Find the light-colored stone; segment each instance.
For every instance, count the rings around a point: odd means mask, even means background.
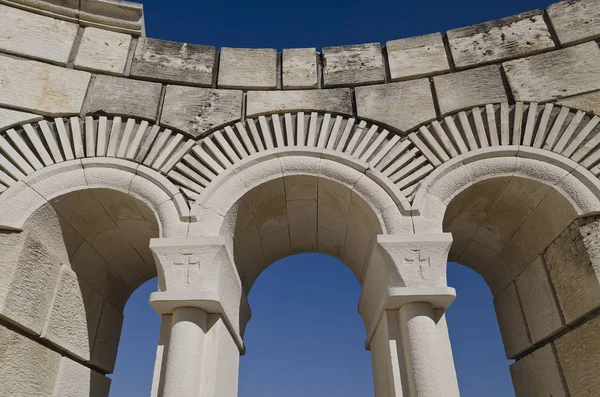
[[[426,78],[418,80],[360,87],[355,88],[357,113],[360,118],[370,119],[376,122],[384,123],[401,131],[409,131],[421,124],[435,119],[436,115],[430,83]]]
[[[161,93],[161,84],[116,77],[112,77],[103,75],[98,75],[95,81],[90,102],[86,110],[88,114],[99,112],[109,114],[139,117],[151,120],[156,120]]]
[[[242,91],[198,88],[178,86],[167,86],[161,117],[161,124],[184,131],[195,138],[200,137],[207,132],[225,124],[239,120],[242,116]]]
[[[442,114],[447,114],[456,111],[491,103],[498,103],[507,101],[507,98],[499,67],[494,65],[491,65],[470,70],[433,77],[439,105]]]
[[[66,357],[62,357],[60,361],[60,365],[54,393],[54,397],[108,397],[111,381],[111,379],[100,374],[80,364],[73,361]]]
[[[568,397],[568,394],[562,382],[561,375],[561,371],[558,364],[558,359],[555,357],[552,344],[548,344],[540,348],[529,355],[522,358],[510,366],[510,370],[516,394],[517,397],[545,397],[549,396],[564,397]]]
[[[218,86],[222,88],[240,88],[263,89],[272,89],[276,87],[277,81],[277,51],[274,49],[256,49],[230,48],[222,47],[219,64]]]
[[[520,101],[531,101],[536,102],[552,100],[593,91],[600,89],[600,70],[596,67],[600,62],[600,50],[595,42],[591,42],[526,58],[505,62],[503,66],[515,100]]]
[[[7,109],[0,108],[0,131],[7,129],[19,124],[23,124],[38,121],[43,119],[43,117],[35,114],[24,112]]]
[[[503,340],[507,358],[513,358],[526,349],[532,346],[529,337],[518,294],[515,284],[512,283],[494,299],[494,304]]]
[[[85,29],[75,61],[75,67],[86,70],[95,71],[99,71],[117,75],[123,75],[128,57],[131,40],[131,36],[126,34],[118,33],[91,27]]]
[[[45,60],[62,65],[66,65],[77,33],[78,28],[76,24],[32,13],[16,8],[0,5],[0,15],[2,15],[2,30],[0,34],[0,49],[5,52]]]
[[[600,116],[600,93],[592,93],[558,100],[557,103],[571,108],[583,110],[587,112],[593,113],[595,115]]]
[[[440,32],[427,35],[388,41],[386,44],[390,73],[392,81],[417,78],[447,72],[450,70],[445,48]]]
[[[0,395],[8,397],[52,397],[61,358],[59,354],[28,338],[12,331],[0,325],[0,348],[2,364],[0,368]]]
[[[273,91],[250,91],[247,95],[247,107],[246,112],[248,117],[275,112],[283,112],[308,111],[312,110],[348,114],[352,114],[352,101],[350,89],[344,88],[339,89],[317,90]]]
[[[381,47],[379,43],[333,47],[325,47],[322,49],[323,59],[323,73],[324,83],[326,87],[346,86],[383,82],[385,78],[385,74]]]
[[[51,116],[55,116],[79,114],[81,110],[91,76],[89,72],[76,71],[32,61],[22,60],[0,55],[0,105],[21,109]]]
[[[554,48],[554,43],[546,25],[541,11],[537,10],[476,25],[447,31],[449,42],[455,64],[459,69],[481,64],[519,57],[528,54],[532,54]]]
[[[114,368],[123,320],[123,314],[109,304],[105,302],[102,308],[102,312],[93,347],[90,363],[97,366],[108,373],[112,373]]]
[[[600,316],[595,318],[573,330],[555,341],[557,351],[560,364],[563,370],[569,392],[569,397],[581,397],[594,396],[600,394],[600,379],[597,375],[597,361],[600,354]]]
[[[318,79],[317,70],[317,54],[315,48],[297,48],[295,49],[284,49],[282,53],[282,87],[285,89],[312,88],[316,88]]]
[[[136,49],[131,69],[130,76],[154,80],[203,86],[208,87],[212,85],[216,54],[215,47],[168,41],[143,37],[139,39]]]
[[[547,13],[549,18],[561,44],[566,45],[594,39],[600,37],[600,4],[594,0],[566,0],[550,5],[547,9]]]

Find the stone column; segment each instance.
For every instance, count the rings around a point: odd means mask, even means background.
[[[455,397],[459,396],[449,340],[443,313],[455,298],[455,290],[446,286],[446,259],[452,240],[450,234],[413,234],[409,235],[378,235],[378,243],[374,250],[365,275],[359,308],[367,329],[366,347],[371,350],[373,365],[376,397]]]
[[[158,267],[159,291],[151,294],[150,304],[166,320],[170,315],[170,328],[163,336],[168,337],[168,343],[161,341],[166,359],[161,360],[161,369],[155,369],[153,393],[158,397],[237,397],[238,358],[244,349],[240,331],[240,315],[249,310],[242,293],[241,282],[223,239],[195,237],[180,239],[152,239],[150,246]]]

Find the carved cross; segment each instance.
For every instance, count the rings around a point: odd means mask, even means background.
[[[192,260],[192,253],[188,254],[183,254],[184,260],[179,262],[174,262],[175,268],[181,268],[185,276],[185,280],[187,284],[190,284],[189,276],[191,270],[196,269],[200,270],[200,260]]]
[[[417,266],[419,269],[421,278],[425,280],[424,272],[424,268],[430,268],[430,257],[425,258],[421,257],[421,250],[412,250],[413,254],[414,252],[413,258],[404,258],[405,265],[412,266]]]

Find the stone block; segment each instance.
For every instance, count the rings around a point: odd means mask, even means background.
[[[108,397],[111,383],[111,379],[104,376],[78,363],[73,361],[66,357],[61,357],[54,395],[56,397]]]
[[[26,337],[12,331],[0,325],[0,348],[2,364],[0,368],[0,396],[11,397],[52,397],[61,358],[59,354]]]
[[[97,366],[108,373],[112,373],[114,368],[123,320],[123,314],[109,304],[105,302],[102,308],[102,312],[95,339],[90,363]]]
[[[2,15],[2,31],[0,31],[0,50],[9,53],[46,60],[61,65],[66,65],[78,30],[77,24],[72,23],[36,14],[4,5],[0,5],[0,15]]]
[[[558,104],[592,113],[595,115],[600,116],[600,93],[593,93],[562,99],[557,101]]]
[[[294,200],[287,202],[287,211],[289,222],[289,228],[291,247],[292,253],[307,252],[312,252],[316,250],[317,246],[317,200]]]
[[[75,67],[80,69],[105,72],[110,74],[121,75],[124,73],[129,51],[131,40],[130,35],[89,27],[84,30],[84,32],[75,62]]]
[[[115,2],[111,0],[79,0],[79,11],[78,16],[81,24],[85,26],[95,26],[106,29],[130,33],[137,35],[142,35],[145,33],[143,12],[143,5],[139,3],[124,1]],[[60,3],[71,2],[74,0],[60,0]]]
[[[439,105],[442,114],[447,114],[456,111],[492,103],[498,103],[507,101],[507,98],[499,67],[495,65],[491,65],[470,70],[433,77]]]
[[[241,119],[242,105],[242,91],[198,88],[169,85],[166,90],[160,122],[163,125],[183,131],[195,138],[202,136],[206,132],[228,123]]]
[[[58,116],[78,114],[81,110],[91,76],[88,72],[77,71],[32,61],[22,60],[0,55],[0,104],[49,116]]]
[[[518,294],[515,284],[512,283],[494,299],[494,304],[503,340],[507,358],[512,358],[528,348],[532,345],[530,341]]]
[[[86,109],[88,114],[92,114],[97,112],[113,115],[119,115],[137,117],[152,120],[156,119],[162,89],[161,84],[123,78],[98,75],[95,81],[90,102]]]
[[[359,117],[386,124],[401,131],[410,131],[420,124],[435,119],[436,115],[430,83],[427,79],[359,87],[355,89],[357,112]]]
[[[584,93],[600,89],[600,70],[597,66],[600,62],[600,50],[595,42],[587,43],[547,53],[506,62],[503,65],[515,100],[524,102],[531,101],[535,102],[548,101],[560,98]]]
[[[600,395],[600,378],[598,375],[598,357],[600,357],[600,316],[595,318],[573,330],[555,341],[558,357],[563,370],[570,397],[583,397]]]
[[[277,51],[274,49],[256,49],[230,48],[224,47],[221,51],[219,64],[218,85],[221,88],[239,88],[262,89],[272,89],[276,88],[277,80]]]
[[[311,88],[316,88],[318,79],[317,70],[317,54],[315,48],[297,48],[295,49],[284,49],[282,53],[282,85],[284,89]]]
[[[559,304],[567,324],[570,323],[600,306],[600,241],[598,237],[600,230],[600,221],[595,217],[575,221],[560,234],[549,246],[543,254],[558,298]]]
[[[308,111],[312,110],[346,114],[352,114],[352,102],[350,89],[344,88],[339,89],[317,90],[271,91],[250,91],[247,95],[247,100],[246,115],[249,117],[276,112],[287,112]]]
[[[594,0],[566,0],[550,5],[547,9],[547,14],[561,44],[566,45],[595,39],[600,37],[600,3]]]
[[[323,67],[324,83],[326,87],[347,86],[384,82],[385,78],[385,72],[381,47],[379,43],[373,43],[369,44],[329,47],[322,48],[323,60]]]
[[[83,281],[79,281],[77,276],[69,267],[63,266],[61,272],[52,307],[46,324],[42,333],[42,337],[65,350],[86,361],[90,359],[90,355],[102,308],[102,297],[95,292]]]
[[[453,59],[457,68],[461,68],[519,57],[528,54],[532,54],[554,48],[554,43],[546,25],[541,11],[537,10],[529,12],[472,26],[447,31],[447,34]]]
[[[562,322],[557,304],[555,300],[542,256],[540,256],[535,260],[516,278],[516,283],[530,335],[533,343],[536,343],[548,337],[559,330],[563,326]]]
[[[0,108],[0,131],[7,129],[19,124],[31,123],[37,121],[43,120],[43,117],[35,114],[7,109]]]
[[[386,44],[390,73],[392,81],[418,78],[448,72],[450,69],[444,44],[440,33],[388,41]]]
[[[552,343],[542,347],[512,364],[510,368],[511,375],[516,394],[516,397],[546,397],[548,396],[565,397],[569,396],[561,380],[561,371],[558,364],[558,361],[554,354]]]
[[[216,47],[190,44],[147,38],[139,38],[131,68],[130,76],[139,77],[146,79],[210,87],[212,85],[216,54]]]

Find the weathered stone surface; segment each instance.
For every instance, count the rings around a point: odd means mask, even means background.
[[[451,30],[447,32],[453,59],[456,66],[460,68],[518,57],[527,54],[531,54],[554,48],[554,44],[540,10],[529,12],[468,27]]]
[[[558,299],[564,317],[567,324],[597,308],[600,304],[600,240],[598,236],[600,232],[600,220],[593,217],[586,219],[580,219],[574,222],[554,240],[546,250],[544,256]]]
[[[355,91],[358,116],[387,124],[402,131],[408,131],[420,124],[436,118],[434,103],[429,80],[425,79],[411,81],[361,87],[357,87]]]
[[[510,366],[510,370],[516,394],[517,397],[545,397],[549,396],[564,397],[569,397],[562,382],[560,370],[558,366],[558,361],[553,352],[552,343],[542,347],[531,354],[524,357]]]
[[[600,3],[594,0],[568,0],[550,5],[547,9],[547,13],[549,18],[561,44],[571,44],[583,41],[590,40],[600,37]]]
[[[329,47],[322,48],[323,60],[323,67],[324,83],[326,87],[345,86],[384,82],[385,77],[385,73],[380,43],[373,43],[369,44]]]
[[[80,24],[86,26],[95,26],[106,29],[138,35],[142,35],[145,31],[144,27],[143,4],[127,1],[99,0],[79,0],[79,14]],[[73,0],[60,0],[61,3]],[[30,0],[17,0],[21,2]]]
[[[559,98],[575,95],[600,89],[600,70],[597,66],[600,62],[600,50],[595,42],[590,42],[584,44],[526,58],[510,61],[503,64],[506,72],[512,93],[517,101],[547,101]]]
[[[242,91],[185,87],[181,86],[167,86],[160,122],[164,125],[184,131],[193,137],[199,137],[205,132],[241,118],[242,100]]]
[[[433,77],[434,83],[437,94],[440,109],[443,114],[486,104],[507,101],[506,94],[498,66],[492,65],[470,70]]]
[[[596,115],[600,115],[600,93],[597,92],[558,100],[557,103],[569,107],[586,111],[592,113]]]
[[[94,71],[101,71],[112,74],[122,75],[125,69],[131,41],[131,36],[124,34],[95,28],[87,27],[84,32],[75,62],[75,67],[82,69]]]
[[[390,73],[393,81],[405,79],[409,79],[438,74],[449,71],[449,65],[444,44],[440,33],[389,41],[386,44]]]
[[[277,81],[277,51],[274,49],[254,49],[232,48],[223,47],[221,51],[219,65],[218,86],[222,88],[243,88],[266,89],[275,88]]]
[[[284,49],[282,55],[282,85],[284,89],[305,88],[317,88],[317,56],[315,48],[298,48],[296,49]]]
[[[2,29],[0,33],[0,50],[5,52],[28,56],[45,60],[62,65],[66,65],[79,27],[75,24],[27,12],[16,8],[0,5],[0,15],[2,15]]]
[[[83,104],[86,92],[91,76],[88,72],[76,71],[37,62],[16,59],[0,55],[0,104],[51,116],[70,115],[79,113]]]
[[[140,38],[136,48],[130,74],[132,76],[155,80],[203,86],[211,86],[213,79],[213,72],[215,63],[216,51],[215,47],[190,44],[147,38]]]
[[[559,310],[555,301],[542,257],[540,256],[533,262],[517,277],[516,282],[527,324],[533,343],[536,343],[559,330],[562,326]]]
[[[54,396],[59,397],[108,397],[111,381],[112,380],[84,366],[73,361],[66,357],[61,357],[60,364]]]
[[[92,356],[90,362],[108,373],[113,373],[121,331],[123,319],[122,313],[105,302],[102,308],[102,312],[93,347]]]
[[[570,397],[583,397],[600,395],[600,378],[598,375],[598,358],[600,355],[600,317],[596,317],[568,333],[554,342],[557,350],[559,360],[565,375]]]
[[[515,284],[512,283],[494,299],[494,303],[507,357],[510,358],[514,357],[524,350],[531,346],[526,327],[525,319],[523,318],[521,306]]]
[[[98,113],[139,117],[152,120],[156,119],[162,89],[161,84],[122,78],[99,75],[95,81],[91,98],[90,103],[87,107],[87,114]]]
[[[0,108],[0,131],[11,127],[18,124],[30,123],[36,121],[43,119],[43,117],[35,114],[24,112],[7,109]]]
[[[53,391],[61,358],[59,354],[35,342],[0,325],[0,350],[2,362],[0,366],[0,396],[21,397],[53,397]]]
[[[276,91],[250,91],[247,95],[247,107],[246,112],[248,117],[272,112],[314,110],[348,114],[352,114],[351,89],[341,88],[340,89],[318,90]]]

